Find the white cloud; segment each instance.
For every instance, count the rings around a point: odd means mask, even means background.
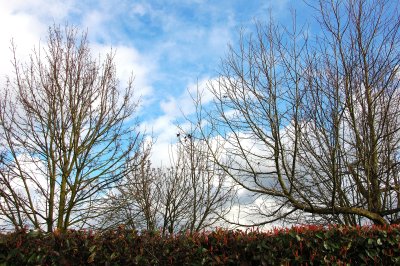
[[[176,137],[177,129],[172,116],[167,115],[163,115],[149,121],[144,121],[141,125],[141,130],[144,131],[150,132],[154,135],[155,141],[152,148],[152,154],[151,158],[152,162],[155,166],[164,166],[169,165],[169,151],[170,145],[176,141]]]
[[[160,103],[161,110],[167,115],[171,117],[171,120],[180,118],[183,116],[188,116],[192,115],[196,111],[194,101],[197,97],[197,93],[200,93],[201,97],[201,101],[203,104],[207,104],[212,101],[214,97],[212,93],[208,89],[209,84],[217,85],[218,81],[215,79],[204,78],[196,82],[189,83],[186,90],[184,90],[182,94],[177,96],[170,95],[167,100],[162,100]]]
[[[14,14],[23,14],[21,13],[29,14],[36,17],[44,19],[47,18],[54,18],[61,19],[65,18],[72,9],[74,5],[74,1],[68,0],[67,1],[57,0],[51,1],[51,3],[45,0],[15,0],[11,1],[5,0],[0,0],[0,4],[4,10],[10,11]]]
[[[0,49],[3,54],[2,60],[0,62],[0,86],[3,87],[5,80],[5,76],[13,74],[11,61],[12,57],[12,53],[10,49],[12,39],[17,49],[17,59],[21,62],[27,61],[34,48],[39,46],[40,42],[45,42],[48,27],[55,23],[61,23],[68,15],[72,9],[73,11],[74,1],[53,1],[50,3],[44,0],[0,0],[0,30]]]
[[[46,0],[27,1],[23,0],[9,1],[0,0],[0,22],[2,26],[0,29],[0,50],[3,51],[3,60],[0,61],[0,84],[2,88],[5,81],[5,76],[14,74],[11,62],[12,54],[10,48],[12,39],[17,48],[17,59],[21,62],[26,62],[33,51],[34,47],[45,46],[48,27],[55,23],[61,23],[61,20],[66,19],[77,7],[75,1],[52,1],[51,5]],[[132,75],[135,78],[134,85],[136,89],[136,96],[146,97],[152,93],[149,76],[155,67],[150,58],[146,58],[133,47],[123,44],[119,44],[112,48],[116,51],[115,60],[117,68],[117,75],[121,82],[121,86],[125,86]],[[100,12],[95,9],[84,16],[82,27],[88,29],[90,39],[110,39],[110,31],[104,30],[104,23],[107,22],[108,17],[106,12]],[[93,55],[96,57],[99,53],[103,55],[111,50],[112,43],[102,44],[95,42],[91,42]]]
[[[168,97],[170,98],[166,101],[161,101],[160,106],[162,111],[167,114],[173,117],[177,115],[179,113],[179,109],[177,105],[177,99],[173,97]]]
[[[132,13],[136,15],[143,16],[148,13],[148,6],[145,5],[140,3],[136,3],[138,4],[134,4],[132,8]]]
[[[12,57],[11,46],[11,39],[15,43],[17,50],[18,58],[25,60],[31,52],[35,44],[37,44],[40,38],[46,30],[46,27],[32,14],[22,12],[18,12],[18,4],[11,5],[11,2],[6,4],[3,0],[0,4],[0,23],[3,27],[0,27],[0,49],[3,54],[2,59],[0,62],[0,85],[4,81],[4,77],[11,74],[12,65],[11,62]]]
[[[137,87],[140,92],[140,96],[144,97],[148,95],[153,92],[151,87],[149,83],[151,73],[153,72],[156,66],[152,65],[150,61],[138,52],[135,48],[131,47],[123,46],[116,46],[116,57],[115,57],[117,68],[117,75],[123,83],[127,83],[130,76],[133,75],[135,79],[134,85]]]
[[[160,108],[163,113],[155,119],[149,121],[145,121],[142,125],[142,128],[146,128],[147,131],[152,131],[157,141],[156,142],[153,147],[153,155],[152,159],[155,164],[166,164],[169,157],[168,151],[168,147],[172,144],[176,142],[176,135],[178,131],[177,124],[178,122],[183,129],[190,128],[190,123],[184,120],[184,117],[189,117],[196,112],[193,96],[195,98],[198,91],[202,95],[201,99],[203,104],[207,104],[211,102],[213,98],[213,94],[207,89],[208,84],[211,83],[215,84],[219,81],[216,79],[203,78],[197,82],[193,82],[189,83],[186,90],[181,94],[177,96],[170,95],[167,99],[160,102]]]

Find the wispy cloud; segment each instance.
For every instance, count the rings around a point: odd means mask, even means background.
[[[134,86],[137,90],[137,96],[142,96],[141,119],[143,123],[142,127],[154,132],[161,146],[172,140],[175,130],[175,122],[182,119],[182,113],[190,114],[195,111],[187,90],[193,92],[197,87],[204,88],[208,79],[217,75],[218,64],[227,51],[227,44],[237,42],[239,29],[251,25],[255,19],[266,20],[270,10],[275,17],[283,17],[291,16],[288,8],[298,2],[289,0],[269,1],[222,0],[217,2],[206,0],[195,0],[185,1],[171,0],[133,1],[129,0],[113,1],[109,0],[87,1],[69,0],[65,1],[25,0],[0,0],[0,23],[5,26],[0,27],[0,48],[4,59],[0,63],[0,78],[2,83],[5,75],[12,73],[9,61],[11,54],[9,50],[10,41],[13,37],[23,60],[32,50],[33,46],[45,41],[48,26],[54,23],[62,26],[66,23],[77,26],[83,30],[88,30],[90,43],[94,54],[110,52],[111,46],[116,53],[115,61],[122,87],[126,82],[132,73],[135,78]]]

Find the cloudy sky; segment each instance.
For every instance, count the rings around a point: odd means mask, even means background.
[[[188,91],[195,90],[197,83],[202,89],[208,81],[216,78],[220,60],[226,54],[228,45],[237,43],[240,29],[250,29],[255,20],[267,21],[271,13],[277,20],[284,23],[291,18],[291,9],[296,9],[299,19],[306,17],[306,6],[303,1],[291,0],[221,0],[217,1],[197,0],[118,0],[64,0],[60,1],[32,0],[0,0],[0,49],[1,53],[0,68],[0,85],[6,76],[12,74],[10,42],[12,38],[17,46],[18,56],[23,60],[32,50],[34,46],[45,43],[48,27],[54,24],[62,26],[67,23],[88,31],[90,43],[94,53],[105,53],[110,51],[110,47],[116,50],[116,62],[118,75],[122,83],[126,82],[132,72],[134,76],[137,92],[142,98],[140,118],[143,128],[152,131],[158,142],[154,148],[155,160],[162,161],[168,144],[174,141],[176,130],[174,124],[181,116],[183,112],[189,115],[193,110]]]

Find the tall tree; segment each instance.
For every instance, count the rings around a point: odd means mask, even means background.
[[[18,63],[13,45],[14,61],[13,59],[14,77],[9,80],[0,100],[0,140],[1,144],[0,173],[0,219],[18,228],[29,226],[51,231],[57,228],[64,230],[72,226],[78,227],[93,222],[98,213],[99,201],[129,170],[125,165],[132,164],[138,157],[143,136],[136,129],[136,123],[133,118],[138,102],[133,101],[132,80],[125,89],[120,88],[112,51],[104,57],[104,61],[94,59],[91,54],[86,33],[79,34],[75,28],[66,26],[64,30],[55,26],[49,28],[47,46],[34,51],[29,62],[24,64]]]
[[[255,210],[252,225],[269,223],[278,220],[295,221],[311,219],[315,222],[355,224],[370,222],[378,224],[398,223],[400,218],[399,156],[400,152],[400,63],[399,4],[392,1],[367,1],[361,0],[321,1],[314,7],[318,14],[319,35],[312,39],[304,27],[299,28],[294,21],[292,28],[280,26],[271,19],[267,25],[258,24],[256,36],[243,36],[237,49],[233,47],[221,66],[221,76],[218,84],[211,83],[209,87],[214,96],[214,109],[206,111],[197,101],[198,111],[208,117],[202,132],[216,137],[209,141],[210,152],[214,147],[225,148],[225,155],[214,154],[214,160],[233,180],[257,199],[252,203]]]

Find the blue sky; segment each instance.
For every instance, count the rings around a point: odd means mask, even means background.
[[[94,1],[76,0],[51,1],[41,0],[0,0],[0,37],[1,60],[0,65],[0,85],[4,81],[4,77],[11,74],[11,53],[9,49],[11,37],[17,45],[19,57],[23,60],[36,44],[45,42],[48,27],[54,23],[62,25],[68,23],[88,31],[93,53],[108,53],[111,47],[116,50],[117,73],[123,86],[132,72],[135,77],[135,85],[138,95],[142,95],[142,107],[139,114],[142,125],[148,132],[152,131],[157,140],[155,148],[156,160],[163,160],[168,144],[173,141],[176,130],[173,123],[181,117],[181,111],[189,114],[194,111],[187,90],[195,90],[197,83],[200,88],[205,87],[207,82],[216,78],[220,60],[226,54],[228,45],[237,43],[240,28],[250,29],[255,20],[267,21],[270,13],[281,23],[290,22],[292,8],[297,10],[298,18],[302,21],[307,17],[306,6],[303,1],[291,0],[222,0],[218,1],[196,0],[152,0],[146,1],[124,0],[117,1],[107,0]]]

